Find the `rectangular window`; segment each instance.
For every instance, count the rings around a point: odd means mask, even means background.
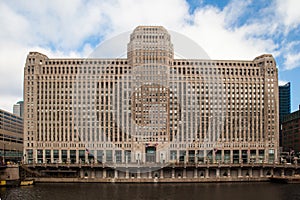
[[[274,163],[275,159],[275,153],[274,149],[270,149],[269,152],[269,163]]]
[[[37,162],[39,163],[43,163],[43,150],[42,149],[38,149],[37,152]]]
[[[264,150],[259,150],[259,163],[263,163],[264,159]]]
[[[76,163],[76,150],[70,150],[70,162],[72,163]],[[86,157],[82,158],[84,159]],[[84,155],[84,151],[83,154]],[[83,161],[84,163],[84,160]]]
[[[97,150],[97,161],[98,163],[102,163],[103,161],[103,151],[101,150]]]
[[[189,150],[188,153],[188,162],[190,163],[194,163],[195,161],[195,150]]]
[[[28,164],[32,164],[33,162],[33,150],[32,149],[28,149],[27,151],[28,163]]]
[[[131,161],[131,151],[129,150],[125,150],[125,155],[124,153],[125,159],[124,158],[125,162],[126,163],[130,163]]]
[[[224,150],[224,163],[230,163],[230,150]]]
[[[67,150],[63,150],[61,151],[62,153],[62,161],[63,163],[67,163]]]
[[[50,149],[46,149],[45,152],[46,163],[51,163],[51,150]]]
[[[256,161],[256,150],[250,150],[250,163],[255,163]]]
[[[53,159],[55,163],[58,163],[59,161],[59,150],[53,150]]]
[[[79,162],[84,163],[85,163],[85,154],[86,150],[79,150]]]
[[[217,163],[220,163],[222,158],[221,154],[221,150],[214,150],[215,152],[215,159]]]
[[[113,160],[112,154],[112,150],[106,150],[106,162],[112,162]]]
[[[179,155],[179,162],[185,162],[186,151],[184,150],[180,150]]]
[[[233,150],[233,163],[239,163],[239,150]]]
[[[170,153],[170,160],[172,161],[176,161],[177,159],[177,151],[175,150],[171,150]]]
[[[121,150],[117,150],[116,149],[115,154],[116,163],[121,163],[122,161],[122,151]]]

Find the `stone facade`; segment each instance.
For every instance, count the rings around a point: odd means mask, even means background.
[[[54,59],[37,52],[30,52],[27,57],[24,73],[24,141],[25,163],[105,163],[114,165],[128,163],[145,164],[158,163],[162,164],[189,163],[270,163],[277,162],[279,144],[278,131],[278,75],[275,61],[272,55],[261,55],[250,61],[230,60],[175,59],[171,38],[167,30],[159,26],[139,26],[132,32],[128,46],[127,58],[106,59],[102,58],[78,59]]]

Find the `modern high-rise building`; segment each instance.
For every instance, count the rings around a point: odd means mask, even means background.
[[[288,83],[287,83],[283,85],[279,85],[279,144],[281,148],[283,146],[282,141],[282,131],[283,133],[282,126],[282,122],[285,116],[291,113],[291,96],[290,89],[291,85],[289,81]]]
[[[106,59],[102,58],[75,59],[67,58],[50,58],[38,52],[30,52],[27,57],[24,72],[24,149],[26,163],[80,163],[84,162],[121,163],[241,163],[272,163],[277,161],[279,144],[278,123],[278,78],[276,64],[272,55],[266,54],[249,61],[233,60],[175,59],[171,37],[167,30],[160,26],[139,26],[131,33],[127,49],[127,58]]]
[[[0,109],[0,157],[1,155],[0,163],[4,164],[5,162],[9,161],[18,162],[22,160],[23,154],[23,119],[20,117],[13,114]]]
[[[287,83],[283,85],[279,85],[279,121],[282,121],[284,116],[291,113],[291,97],[290,88],[291,86],[289,81],[288,83]]]
[[[13,105],[13,114],[14,114],[20,117],[23,117],[24,109],[24,102],[22,101],[21,101],[17,102],[17,103]]]

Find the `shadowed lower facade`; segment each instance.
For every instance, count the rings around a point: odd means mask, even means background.
[[[24,162],[28,164],[56,163],[67,164],[99,163],[114,166],[122,166],[126,164],[149,166],[157,164],[164,166],[171,164],[190,163],[210,164],[219,163],[238,164],[245,163],[274,163],[278,161],[279,136],[278,131],[278,75],[275,61],[272,55],[261,55],[250,61],[232,60],[175,59],[171,37],[165,28],[158,26],[139,26],[132,32],[127,48],[127,58],[106,59],[102,58],[73,59],[67,58],[50,58],[38,52],[30,52],[27,57],[24,72]]]

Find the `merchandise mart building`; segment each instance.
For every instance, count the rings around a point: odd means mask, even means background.
[[[27,57],[24,74],[24,163],[80,163],[135,164],[204,163],[277,163],[279,145],[278,128],[278,75],[275,61],[272,55],[262,55],[250,61],[230,60],[186,59],[174,59],[174,50],[170,35],[166,29],[160,26],[139,26],[132,32],[127,48],[127,58],[52,59],[38,52],[30,52]]]

